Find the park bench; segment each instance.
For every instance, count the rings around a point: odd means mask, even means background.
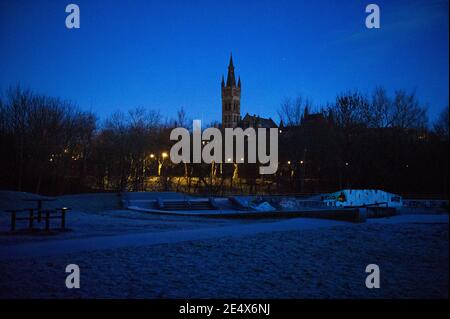
[[[10,213],[11,219],[11,231],[16,231],[16,221],[27,220],[28,222],[28,227],[30,230],[33,229],[33,225],[35,220],[38,222],[45,221],[45,231],[50,231],[50,219],[61,219],[60,229],[65,229],[66,219],[66,212],[71,209],[64,207],[60,208],[45,209],[39,208],[27,208],[7,210],[5,212]],[[23,213],[28,213],[25,217]]]

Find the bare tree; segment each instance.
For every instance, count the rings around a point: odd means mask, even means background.
[[[384,128],[389,126],[390,122],[390,117],[392,106],[392,101],[388,96],[385,89],[381,87],[377,87],[373,92],[370,102],[363,104],[362,114],[363,122],[367,124],[368,127],[377,128]]]
[[[299,96],[293,100],[289,98],[286,98],[278,111],[278,114],[281,122],[286,126],[297,126],[301,124],[302,118],[306,110],[311,110],[311,102],[307,99],[305,99],[301,96]]]
[[[177,112],[177,118],[175,121],[175,127],[183,127],[187,129],[191,126],[191,122],[192,122],[188,117],[186,112],[184,108],[182,106]]]
[[[449,137],[449,106],[446,106],[441,112],[434,124],[434,132],[441,138],[448,141]]]
[[[349,92],[341,94],[337,96],[335,104],[331,108],[330,113],[331,113],[336,124],[344,129],[348,129],[356,126],[357,125],[365,124],[364,115],[369,107],[369,103],[366,97],[356,91],[354,92]]]
[[[427,108],[420,105],[420,104],[416,96],[415,92],[407,93],[403,90],[397,90],[395,94],[392,105],[392,111],[391,115],[390,124],[393,127],[403,129],[421,129],[426,128],[428,120],[427,115]]]

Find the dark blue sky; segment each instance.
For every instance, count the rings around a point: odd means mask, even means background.
[[[421,0],[411,1],[349,1],[298,1],[233,0],[99,1],[88,0],[46,1],[0,0],[0,89],[19,83],[39,92],[72,100],[82,108],[93,110],[103,118],[117,110],[126,110],[139,106],[158,109],[166,116],[175,116],[177,109],[182,106],[186,108],[191,118],[199,118],[205,121],[220,120],[221,109],[220,88],[221,75],[226,73],[230,52],[232,51],[237,73],[242,79],[242,113],[254,113],[278,119],[276,112],[284,98],[302,94],[319,106],[333,100],[336,94],[344,90],[353,89],[369,92],[377,85],[383,85],[391,92],[396,88],[415,89],[421,101],[429,105],[431,120],[448,102],[449,69],[448,1]],[[381,30],[365,29],[365,5],[376,2],[381,8]],[[71,30],[65,28],[65,6],[70,3],[79,4],[81,12],[81,29]]]

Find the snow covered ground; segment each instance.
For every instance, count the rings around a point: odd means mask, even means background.
[[[301,219],[234,220],[179,216],[161,216],[121,210],[116,194],[66,196],[58,198],[59,204],[74,207],[68,218],[69,232],[46,235],[8,234],[8,219],[2,216],[0,220],[0,298],[188,298],[448,298],[448,213],[440,211],[418,210],[390,218],[372,219],[360,224],[327,220]],[[367,289],[365,285],[365,266],[373,263],[378,264],[381,271],[381,289]],[[65,266],[73,263],[79,265],[81,273],[81,289],[67,289],[65,285]],[[0,209],[12,201],[10,193],[7,198],[0,196]]]

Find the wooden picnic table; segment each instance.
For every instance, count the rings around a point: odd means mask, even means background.
[[[42,221],[41,220],[42,214],[43,202],[55,201],[56,199],[57,198],[45,197],[39,197],[37,198],[23,199],[24,201],[33,202],[37,202],[37,208],[38,218],[38,222]]]
[[[11,231],[16,231],[16,220],[28,220],[28,228],[31,229],[33,228],[33,222],[36,218],[40,223],[40,217],[35,217],[33,212],[37,210],[36,208],[22,208],[20,209],[6,210],[6,212],[11,214]],[[65,229],[66,219],[66,212],[71,209],[63,206],[62,208],[46,209],[42,209],[38,211],[45,214],[45,230],[48,231],[50,230],[50,219],[59,218],[61,219],[61,229]],[[22,212],[26,212],[28,211],[29,213],[27,217],[22,217],[16,216]],[[56,213],[56,215],[54,214],[51,213]],[[57,213],[60,212],[60,214]]]
[[[35,219],[38,223],[42,221],[42,215],[45,214],[45,230],[49,232],[50,226],[50,219],[59,218],[61,219],[61,229],[65,229],[66,213],[70,209],[66,207],[58,208],[43,208],[43,203],[46,202],[55,201],[57,198],[47,197],[38,197],[34,198],[29,198],[23,199],[23,201],[30,202],[36,202],[38,207],[32,208],[26,208],[7,210],[6,212],[11,213],[11,231],[15,231],[16,227],[16,220],[28,220],[28,228],[32,230],[34,221]],[[25,212],[29,212],[27,217],[21,217],[20,214]],[[38,216],[33,215],[36,211]],[[57,213],[60,212],[60,214]]]

